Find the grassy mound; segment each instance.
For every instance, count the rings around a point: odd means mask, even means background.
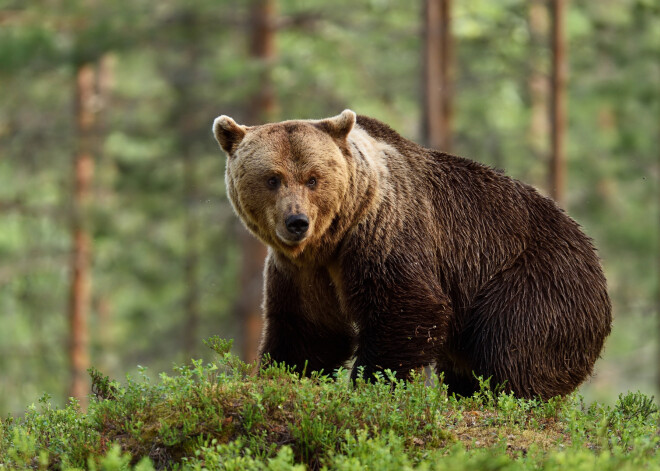
[[[228,354],[231,344],[213,337],[208,343],[221,357],[215,363],[203,365],[201,361],[175,368],[174,375],[161,374],[156,385],[145,376],[122,385],[92,370],[94,399],[85,413],[73,402],[63,409],[52,408],[46,396],[20,418],[0,421],[0,469],[54,469],[149,470],[153,469],[292,470],[317,469],[360,470],[516,470],[521,469],[574,470],[615,470],[660,469],[658,410],[652,399],[636,392],[620,397],[614,409],[596,404],[587,406],[575,397],[557,398],[549,401],[523,400],[492,390],[485,380],[480,392],[469,398],[448,397],[444,387],[426,387],[421,376],[406,384],[381,377],[374,384],[360,380],[350,388],[346,371],[300,379],[281,364],[269,366],[258,376],[252,374],[253,367]]]

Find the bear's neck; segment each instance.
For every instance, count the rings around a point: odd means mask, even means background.
[[[389,170],[387,164],[388,156],[399,152],[385,142],[376,139],[357,124],[349,135],[348,142],[351,155],[348,157],[351,177],[342,209],[342,214],[348,222],[348,229],[355,227],[377,209],[382,195],[381,190],[389,180]]]

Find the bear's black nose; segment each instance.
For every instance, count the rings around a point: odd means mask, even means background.
[[[308,229],[309,225],[309,221],[306,215],[302,214],[298,214],[296,215],[292,215],[287,218],[285,222],[286,227],[289,232],[296,235],[300,236],[306,233]]]

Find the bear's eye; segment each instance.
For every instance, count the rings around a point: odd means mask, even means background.
[[[267,182],[268,186],[272,189],[276,189],[278,188],[280,184],[280,180],[278,177],[274,176],[272,177],[270,177]]]
[[[307,185],[309,188],[313,188],[316,186],[317,182],[316,178],[314,177],[312,177],[308,180]]]

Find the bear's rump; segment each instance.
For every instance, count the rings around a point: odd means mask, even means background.
[[[546,243],[537,243],[527,249],[509,266],[491,278],[478,292],[466,310],[455,319],[454,333],[448,342],[449,355],[462,361],[438,362],[447,365],[460,364],[485,378],[492,376],[494,383],[505,383],[505,387],[518,395],[528,397],[539,395],[546,397],[570,392],[588,376],[610,329],[611,317],[604,279],[600,271],[593,269],[593,260],[585,260],[582,253],[565,254]],[[465,370],[454,373],[465,375]]]

